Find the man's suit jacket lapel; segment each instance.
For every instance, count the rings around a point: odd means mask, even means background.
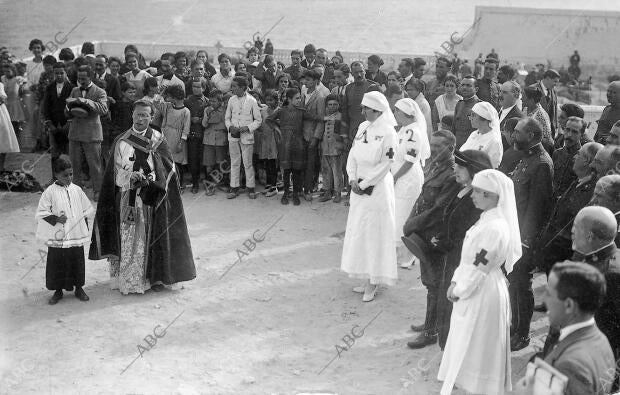
[[[549,363],[552,365],[560,358],[567,348],[576,343],[583,340],[587,339],[591,337],[595,334],[596,330],[596,326],[592,325],[587,327],[581,328],[571,333],[565,338],[561,341],[558,342],[545,359]]]

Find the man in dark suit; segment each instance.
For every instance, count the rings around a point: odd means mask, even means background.
[[[110,73],[107,73],[107,57],[104,55],[99,55],[95,58],[94,67],[95,74],[94,79],[99,80],[104,82],[105,88],[103,88],[106,92],[110,104],[114,104],[118,100],[121,98],[121,94],[120,83],[117,77],[112,76]],[[114,100],[110,100],[111,97]]]
[[[557,99],[557,95],[554,89],[559,82],[560,76],[558,72],[553,69],[549,69],[544,72],[542,80],[533,85],[543,93],[540,103],[549,116],[551,125],[552,137],[556,138],[556,132],[558,129],[558,118]]]
[[[578,212],[589,203],[593,195],[597,179],[594,171],[590,166],[596,154],[602,145],[591,142],[579,148],[571,169],[577,177],[557,198],[553,211],[539,238],[538,245],[536,249],[537,261],[538,266],[548,274],[553,264],[568,259],[572,256],[571,225]],[[538,305],[535,310],[544,312],[544,305]]]
[[[598,126],[594,138],[594,140],[603,144],[607,144],[607,138],[613,125],[620,119],[620,81],[614,81],[609,84],[607,91],[607,98],[609,105],[605,106],[598,122]]]
[[[404,235],[408,237],[414,234],[427,241],[433,236],[432,231],[441,226],[443,210],[448,199],[459,186],[455,182],[454,168],[455,162],[454,156],[455,142],[455,136],[449,131],[440,130],[433,134],[430,143],[432,160],[428,161],[424,169],[424,182],[421,193],[416,202],[410,215],[403,228]],[[413,331],[420,332],[418,336],[408,343],[409,348],[420,348],[435,343],[437,339],[437,299],[446,295],[439,295],[439,289],[441,278],[441,254],[431,254],[427,259],[420,258],[421,278],[423,284],[427,289],[427,297],[425,322],[421,325],[412,325]]]
[[[107,73],[107,57],[101,54],[96,56],[94,66],[95,75],[94,78],[94,82],[100,87],[106,91],[107,98],[109,107],[112,108],[121,97],[121,90],[120,83],[117,77],[113,76],[109,73]],[[102,145],[102,153],[104,161],[107,163],[109,151],[112,141],[110,134],[111,124],[111,119],[109,113],[107,115],[101,118],[103,138]]]
[[[529,327],[533,312],[534,302],[532,290],[532,269],[533,245],[551,213],[553,192],[553,166],[551,158],[541,144],[542,134],[542,129],[539,123],[532,118],[524,118],[518,122],[514,132],[514,142],[518,149],[526,153],[514,170],[511,177],[514,184],[517,211],[523,249],[523,254],[508,277],[512,313],[511,346],[512,351],[519,350],[529,345]]]
[[[43,110],[44,123],[50,132],[49,134],[52,160],[56,159],[62,154],[68,154],[68,131],[67,118],[64,113],[64,109],[66,105],[66,100],[71,94],[73,87],[67,77],[64,63],[58,62],[53,67],[55,81],[47,86],[44,91]]]
[[[307,69],[301,65],[302,53],[298,50],[292,50],[290,55],[291,59],[291,66],[284,69],[284,73],[289,74],[293,80],[300,81],[304,73]]]
[[[264,97],[267,90],[272,89],[277,90],[276,81],[279,76],[284,72],[277,70],[277,65],[275,59],[272,55],[266,55],[264,61],[260,63],[257,67],[253,76],[257,80],[261,81],[261,93]]]
[[[314,66],[316,58],[316,47],[312,44],[307,44],[304,48],[303,52],[304,54],[304,58],[301,62],[301,66],[307,69],[311,69]]]
[[[102,171],[101,166],[101,144],[103,137],[100,117],[106,115],[108,111],[107,93],[92,82],[93,72],[90,66],[84,65],[78,68],[78,87],[73,89],[65,107],[65,114],[70,118],[69,135],[69,151],[74,171],[74,180],[77,185],[83,186],[81,166],[84,157],[89,165],[90,179],[93,183],[94,201],[98,199],[101,182]],[[82,106],[88,111],[84,117],[77,117],[72,115],[69,108],[76,105]]]
[[[499,112],[500,130],[502,133],[502,140],[504,151],[511,147],[508,140],[510,139],[506,137],[506,122],[511,118],[521,118],[523,115],[517,106],[517,102],[521,94],[521,89],[518,83],[512,80],[504,82],[501,86],[501,106]]]
[[[479,89],[477,95],[482,100],[491,103],[496,108],[498,108],[500,103],[500,85],[497,81],[497,71],[500,63],[494,58],[486,58],[484,65],[483,77],[478,80]]]
[[[606,283],[603,274],[593,266],[578,262],[565,261],[555,265],[551,272],[545,294],[545,302],[547,306],[550,326],[560,331],[558,340],[554,347],[545,355],[544,360],[567,377],[568,381],[564,394],[570,395],[599,394],[609,394],[615,372],[615,360],[608,340],[598,328],[594,318],[595,313],[603,301],[606,293]],[[517,386],[517,392],[531,394],[533,383],[524,378]]]

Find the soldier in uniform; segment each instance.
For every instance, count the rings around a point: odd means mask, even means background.
[[[564,145],[553,152],[554,176],[554,197],[556,201],[577,178],[577,176],[573,170],[574,159],[581,146],[581,138],[584,122],[581,118],[574,117],[570,117],[566,124],[564,131]]]
[[[428,244],[433,233],[431,229],[436,229],[441,223],[443,209],[447,199],[459,188],[455,181],[454,168],[454,159],[455,137],[451,132],[440,130],[433,134],[430,143],[432,160],[427,163],[424,169],[424,182],[421,193],[412,211],[403,228],[403,233],[407,238],[415,234],[424,243]],[[411,326],[414,331],[422,333],[407,345],[412,348],[420,348],[435,343],[437,339],[437,318],[436,309],[438,297],[446,297],[438,294],[441,276],[441,264],[444,254],[438,251],[433,251],[426,257],[420,257],[421,273],[421,281],[427,289],[426,317],[424,324]]]
[[[537,120],[530,118],[525,118],[519,121],[514,131],[514,140],[517,148],[527,153],[516,166],[511,178],[513,179],[523,251],[523,255],[508,276],[512,315],[512,328],[511,349],[515,351],[524,348],[529,345],[529,325],[533,313],[534,301],[532,289],[532,271],[533,244],[546,222],[552,207],[553,179],[553,162],[541,143],[542,137],[542,129]]]

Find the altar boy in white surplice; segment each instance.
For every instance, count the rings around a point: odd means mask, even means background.
[[[509,178],[499,171],[489,169],[477,172],[472,182],[473,191],[472,198],[475,206],[483,211],[478,221],[467,231],[463,245],[460,263],[453,276],[451,285],[447,292],[448,299],[454,303],[451,317],[450,330],[437,379],[444,381],[441,391],[442,395],[450,394],[455,385],[471,393],[501,395],[511,390],[510,339],[510,306],[507,282],[500,266],[504,265],[508,274],[522,254],[513,183]]]

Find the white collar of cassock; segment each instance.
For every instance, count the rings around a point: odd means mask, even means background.
[[[147,130],[148,130],[148,127],[143,130],[144,131],[139,131],[135,129],[136,128],[132,126],[132,131],[137,134],[141,136],[144,136],[145,135]]]

